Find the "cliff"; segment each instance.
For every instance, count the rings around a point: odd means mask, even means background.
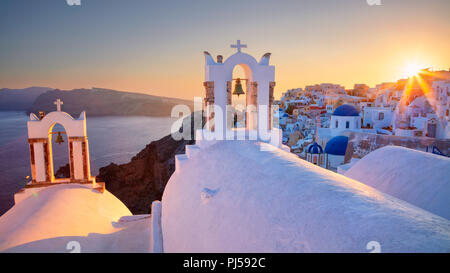
[[[185,153],[185,145],[194,144],[195,129],[199,129],[194,126],[193,114],[184,120],[182,128],[180,128],[180,133],[184,130],[190,130],[191,140],[174,140],[171,135],[166,136],[159,140],[150,143],[127,163],[120,165],[112,163],[106,167],[100,168],[97,180],[106,182],[106,189],[123,202],[130,210],[134,214],[145,214],[150,213],[151,203],[155,200],[161,200],[165,186],[175,169],[175,162],[174,155]],[[200,118],[200,113],[194,113]],[[202,126],[205,124],[203,118]]]
[[[32,112],[37,114],[40,111],[50,112],[55,110],[54,101],[59,98],[63,101],[62,110],[74,116],[78,116],[81,112],[85,110],[88,116],[170,116],[173,107],[179,104],[186,105],[192,109],[193,105],[193,101],[135,93],[118,91],[106,89],[94,88],[92,89],[77,89],[66,91],[55,89],[44,93],[38,96],[32,105],[27,109],[27,114]]]

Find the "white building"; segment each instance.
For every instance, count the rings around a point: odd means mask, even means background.
[[[450,127],[448,126],[449,118],[448,114],[449,112],[448,86],[448,82],[444,81],[433,82],[433,92],[427,95],[418,97],[406,106],[399,104],[396,110],[395,110],[392,123],[395,135],[400,136],[422,137],[427,137],[445,139],[450,138]]]
[[[335,136],[340,135],[344,131],[348,131],[357,130],[361,129],[361,118],[358,112],[354,106],[345,104],[336,108],[331,117],[330,126],[331,135]]]
[[[365,107],[363,111],[363,126],[366,127],[371,127],[375,129],[380,129],[391,126],[392,124],[392,120],[394,112],[391,107]]]
[[[437,127],[436,137],[443,139],[450,138],[450,128],[449,124],[450,118],[450,80],[444,81],[433,81],[432,88],[434,92],[436,97],[436,101],[435,112],[437,116],[436,119],[438,129]]]

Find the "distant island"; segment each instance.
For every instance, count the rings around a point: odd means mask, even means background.
[[[54,101],[59,98],[64,102],[70,102],[62,106],[63,110],[75,117],[79,115],[82,111],[86,111],[88,116],[154,116],[158,117],[163,116],[170,116],[172,108],[176,105],[181,104],[186,105],[192,109],[193,107],[193,102],[188,100],[150,95],[99,88],[66,90],[39,88],[34,87],[20,90],[4,89],[0,89],[0,110],[13,110],[20,111],[24,110],[28,114],[32,112],[37,114],[40,111],[50,112],[55,110]],[[3,100],[6,97],[7,102]],[[27,96],[27,100],[23,99]]]
[[[0,111],[25,111],[29,109],[40,95],[52,89],[48,87],[30,87],[22,89],[14,89],[4,88],[0,89]]]

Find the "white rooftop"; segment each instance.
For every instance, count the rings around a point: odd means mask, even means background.
[[[449,177],[450,171],[450,158],[433,154],[396,146],[386,146],[370,153],[353,165],[349,170],[345,172],[345,176],[358,180],[368,185],[419,207],[450,220],[450,181]]]
[[[42,189],[36,195],[32,195],[14,206],[0,218],[0,251],[13,252],[70,252],[78,242],[82,252],[150,252],[150,237],[151,227],[149,215],[139,216],[133,216],[126,206],[112,194],[106,191],[102,194],[92,189],[89,185],[73,184],[56,185]]]
[[[209,146],[187,147],[187,155],[178,158],[176,170],[167,184],[162,201],[162,226],[164,251],[169,252],[367,252],[366,247],[370,241],[380,242],[382,252],[450,252],[450,221],[351,179],[316,166],[269,144],[249,141],[221,141]]]

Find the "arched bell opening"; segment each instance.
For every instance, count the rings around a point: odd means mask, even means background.
[[[246,111],[247,101],[246,96],[249,90],[248,85],[248,79],[246,73],[244,69],[241,65],[234,66],[231,84],[231,106],[230,104],[231,111],[230,115],[231,121],[231,128],[246,128]]]
[[[256,97],[253,91],[253,77],[251,69],[247,64],[238,64],[234,66],[230,79],[227,83],[228,94],[227,103],[229,109],[227,117],[227,129],[236,129],[240,128],[247,129],[254,128],[253,126],[255,118],[255,111],[249,111],[249,106],[253,104]]]
[[[55,123],[50,126],[48,134],[48,147],[43,151],[48,153],[47,160],[47,168],[49,181],[52,182],[56,179],[61,180],[71,180],[71,170],[70,145],[65,127],[59,123]],[[65,171],[63,168],[61,173],[57,173],[61,167],[67,168]]]
[[[30,119],[27,124],[30,155],[30,161],[32,177],[32,184],[43,183],[64,183],[68,182],[81,183],[90,183],[95,181],[95,178],[90,176],[89,149],[86,127],[86,117],[85,112],[81,113],[78,119],[75,119],[67,113],[61,111],[62,102],[58,99],[55,103],[57,106],[57,110],[49,113],[38,118],[34,113],[30,114]],[[67,169],[62,173],[61,178],[55,179],[54,166],[58,167],[67,165],[69,162],[68,171]]]

